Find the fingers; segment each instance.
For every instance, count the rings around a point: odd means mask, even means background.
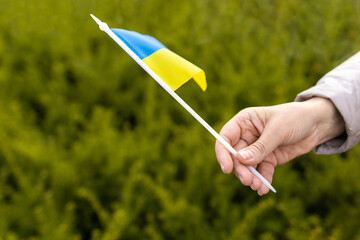
[[[240,138],[241,134],[241,130],[238,124],[237,123],[235,118],[234,118],[227,122],[221,130],[219,134],[232,146],[236,145]]]
[[[227,149],[218,141],[216,141],[215,148],[216,157],[219,164],[223,172],[227,174],[231,173],[233,169],[233,161],[231,156]]]
[[[258,177],[252,174],[246,166],[239,163],[236,158],[234,164],[234,169],[235,175],[239,178],[243,185],[248,186],[249,186],[261,196],[268,193],[269,192],[269,188],[264,184],[261,181]],[[260,163],[257,169],[261,175],[271,183],[272,181],[274,170],[274,165],[270,162],[266,161],[262,161],[264,162]]]
[[[246,165],[256,165],[260,163],[281,144],[282,137],[280,136],[279,131],[277,131],[278,127],[275,128],[270,126],[266,126],[264,130],[259,139],[249,146],[239,151],[237,155],[238,160],[242,163]]]
[[[270,162],[268,161],[263,161],[260,165],[259,163],[258,169],[257,169],[262,176],[270,183],[272,182],[274,171],[275,166]],[[269,192],[269,188],[264,184],[260,181],[260,179],[254,176],[253,183],[251,184],[251,188],[254,190],[258,191],[258,193],[260,196],[268,193]]]
[[[215,149],[217,160],[223,172],[227,174],[231,173],[233,169],[233,162],[231,154],[228,151],[219,141],[216,141],[215,148]],[[232,146],[234,146],[239,141],[240,137],[240,129],[239,127],[234,120],[230,120],[227,124],[226,123],[220,132],[220,135]]]
[[[269,161],[263,160],[266,159],[272,158],[268,155],[273,152],[276,147],[281,144],[277,141],[271,141],[265,130],[262,136],[254,143],[247,147],[239,151],[237,155],[237,159],[243,164],[248,165],[258,165],[258,170],[261,175],[271,183],[274,171],[275,165]],[[250,186],[253,190],[257,191],[260,196],[269,193],[269,188],[264,184],[263,184],[259,178],[253,175]],[[267,143],[269,144],[264,144],[264,142]],[[272,157],[274,157],[273,153]]]
[[[216,141],[215,148],[216,155],[218,162],[221,167],[223,172],[228,174],[233,170],[244,186],[251,186],[252,189],[258,191],[259,195],[266,194],[269,190],[260,180],[259,178],[253,175],[247,167],[248,166],[259,166],[258,170],[265,178],[271,182],[274,169],[274,165],[266,162],[261,162],[281,144],[281,138],[279,129],[280,127],[276,125],[271,127],[265,125],[265,128],[259,127],[264,121],[246,114],[247,118],[239,120],[239,118],[234,118],[227,123],[220,132],[220,135],[232,146],[238,151],[239,151],[236,157],[232,156],[226,148],[218,141]]]
[[[242,183],[242,184],[246,186],[250,186],[252,184],[253,180],[253,175],[248,168],[244,165],[240,164],[238,160],[236,158],[234,161],[234,170],[235,174],[239,179]]]

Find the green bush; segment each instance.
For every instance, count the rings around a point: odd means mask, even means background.
[[[223,175],[215,159],[213,137],[205,130],[163,90],[94,23],[88,14],[92,13],[113,27],[124,28],[155,36],[168,47],[205,70],[208,81],[208,90],[204,94],[192,81],[176,91],[218,131],[236,112],[246,107],[277,104],[293,100],[298,93],[315,84],[320,77],[360,49],[360,3],[354,0],[309,1],[295,0],[284,1],[264,0],[230,0],[220,1],[200,0],[164,1],[158,0],[50,1],[2,1],[0,14],[0,239],[207,239],[360,239],[360,188],[359,182],[360,160],[360,148],[357,147],[345,154],[332,156],[316,156],[310,153],[276,169],[273,185],[279,193],[260,197],[244,186],[232,175]]]

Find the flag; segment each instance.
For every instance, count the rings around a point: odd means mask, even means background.
[[[163,44],[153,37],[148,35],[144,35],[136,32],[122,29],[116,29],[112,28],[111,31],[119,38],[152,70],[174,91],[192,78],[193,78],[203,91],[205,91],[207,87],[206,79],[204,71],[198,67],[166,48]]]
[[[101,30],[105,32],[120,46],[156,81],[198,121],[235,156],[237,155],[237,151],[207,123],[184,101],[173,91],[175,90],[191,78],[193,78],[204,91],[206,90],[206,81],[204,71],[177,55],[166,48],[166,47],[153,37],[121,29],[110,29],[106,23],[101,21],[93,15],[90,14]],[[252,166],[245,166],[255,175],[268,187],[274,192],[277,192],[266,179]]]

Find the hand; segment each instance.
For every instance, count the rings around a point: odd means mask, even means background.
[[[221,130],[220,135],[233,146],[236,151],[239,151],[236,158],[227,151],[227,150],[220,142],[216,141],[215,148],[217,159],[224,173],[229,173],[234,170],[235,175],[239,178],[244,185],[249,186],[254,190],[257,190],[259,195],[267,194],[270,190],[255,176],[251,173],[245,165],[253,166],[271,183],[273,178],[274,168],[278,165],[285,163],[300,155],[307,153],[316,146],[340,135],[345,131],[344,122],[340,114],[330,100],[323,98],[316,97],[303,102],[296,102],[267,107],[262,107],[248,108],[241,111],[230,120]]]

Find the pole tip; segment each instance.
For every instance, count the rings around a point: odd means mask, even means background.
[[[99,26],[99,28],[103,31],[105,31],[110,28],[108,26],[105,22],[103,22],[96,17],[92,14],[89,15],[93,18],[93,19]]]
[[[90,15],[97,24],[100,24],[101,22],[99,19],[92,14],[90,14]]]

